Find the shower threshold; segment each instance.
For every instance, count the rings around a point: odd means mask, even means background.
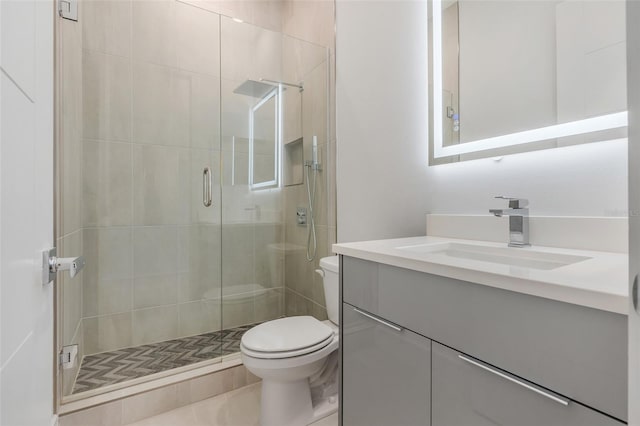
[[[257,324],[252,324],[198,335],[100,353],[84,356],[74,384],[72,395],[140,378],[162,372],[239,352],[242,334]]]

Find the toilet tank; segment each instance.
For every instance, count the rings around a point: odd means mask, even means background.
[[[321,258],[319,264],[322,269],[324,292],[328,317],[330,321],[337,325],[339,324],[339,260],[338,256],[329,256],[327,257]]]

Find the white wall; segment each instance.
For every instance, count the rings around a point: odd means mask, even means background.
[[[337,0],[337,45],[338,237],[339,242],[411,235],[424,235],[424,214],[429,211],[437,213],[484,214],[497,203],[491,197],[501,194],[530,198],[532,215],[627,216],[627,142],[591,144],[506,156],[499,162],[489,159],[427,167],[426,40],[426,5],[421,2],[359,2]]]
[[[427,62],[426,3],[394,1],[361,1],[337,0],[336,88],[337,104],[337,217],[339,242],[424,234],[424,216],[427,211],[427,129],[425,121],[427,116]]]
[[[53,369],[54,361],[53,328],[53,286],[41,284],[41,251],[53,244],[53,1],[29,0],[5,0],[0,3],[0,271],[0,425],[49,425],[53,419]]]

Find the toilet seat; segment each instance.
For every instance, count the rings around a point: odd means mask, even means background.
[[[305,355],[319,350],[327,346],[334,340],[334,336],[329,336],[327,339],[315,345],[300,349],[292,351],[268,352],[255,351],[251,350],[246,347],[241,343],[241,351],[250,356],[255,358],[266,359],[278,359],[295,357]]]
[[[321,349],[331,343],[334,337],[334,331],[327,325],[310,316],[297,316],[278,319],[261,324],[253,328],[244,334],[241,340],[241,349],[248,355],[256,358],[269,359],[287,358],[304,355]]]

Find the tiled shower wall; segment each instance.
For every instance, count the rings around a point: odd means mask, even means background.
[[[296,224],[296,207],[308,207],[306,184],[284,187],[285,201],[284,212],[285,234],[288,250],[285,262],[285,315],[311,315],[323,320],[327,318],[322,277],[314,271],[319,269],[319,259],[332,254],[331,246],[336,240],[336,177],[335,95],[335,14],[333,1],[293,1],[285,2],[283,17],[283,32],[328,48],[328,59],[311,69],[301,70],[297,78],[306,84],[302,99],[302,125],[304,141],[304,160],[311,160],[311,147],[313,135],[317,136],[319,160],[322,164],[322,171],[318,172],[315,205],[317,252],[313,261],[309,262],[306,258],[307,235],[308,227]],[[284,50],[285,63],[296,60],[292,50]],[[306,91],[314,91],[312,95]]]
[[[328,72],[333,87],[333,49],[327,66],[325,50],[298,39],[333,47],[333,2],[279,1],[188,1],[105,0],[80,2],[80,22],[61,21],[60,98],[62,115],[58,148],[59,167],[58,246],[62,256],[86,255],[88,267],[74,279],[62,277],[63,343],[78,343],[82,355],[266,320],[283,314],[285,299],[287,314],[308,314],[326,318],[320,277],[313,273],[319,258],[329,253],[330,243],[335,240],[335,134],[332,118],[326,123],[327,104],[333,118],[333,97],[327,98],[326,81]],[[242,121],[233,89],[245,79],[265,76],[292,82],[304,81],[305,91],[300,95],[299,128],[292,128],[291,138],[303,128],[305,160],[310,158],[311,135],[317,135],[324,169],[318,176],[316,207],[318,246],[316,262],[308,263],[303,252],[281,251],[283,241],[300,248],[306,244],[306,229],[295,225],[295,206],[307,204],[304,185],[261,191],[250,191],[246,179],[246,149],[229,145],[233,137],[241,138]],[[222,164],[222,192],[214,192],[214,207],[222,204],[222,209],[205,209],[201,202],[201,171],[207,164]],[[261,27],[294,35],[276,40],[275,33],[247,25],[243,26],[215,13],[232,16]],[[69,393],[76,370],[65,370],[65,394]],[[221,32],[234,42],[222,47],[222,67],[219,63]],[[226,303],[220,313],[221,275]],[[237,72],[245,67],[254,70],[250,73]]]

